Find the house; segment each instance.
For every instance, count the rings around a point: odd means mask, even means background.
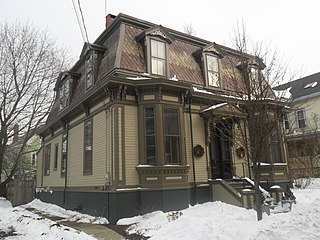
[[[7,186],[8,195],[8,199],[12,204],[14,206],[22,204],[29,202],[33,200],[35,196],[35,179],[36,175],[37,153],[41,146],[40,137],[35,134],[36,130],[31,130],[28,134],[24,134],[21,136],[19,136],[19,127],[16,123],[14,126],[14,132],[11,144],[7,148],[7,152],[4,166],[5,166],[4,172],[9,173],[16,162],[20,151],[21,151],[21,155],[19,159],[18,167],[12,179]],[[5,173],[4,177],[7,178],[8,177]]]
[[[71,69],[60,74],[55,86],[56,98],[46,124],[39,132],[43,143],[38,155],[37,182],[38,197],[43,201],[52,202],[70,209],[76,209],[93,214],[106,216],[112,222],[121,217],[126,217],[158,209],[164,210],[181,209],[197,202],[206,202],[212,199],[211,181],[215,179],[231,179],[237,177],[252,177],[252,164],[244,147],[233,140],[239,126],[245,125],[243,113],[240,109],[242,101],[235,95],[235,88],[242,80],[239,60],[244,54],[227,47],[123,14],[106,16],[106,28],[93,44],[85,43],[79,59]],[[272,154],[273,148],[266,148],[266,161],[261,167],[262,178],[268,181],[269,185],[288,183],[286,157],[283,145],[277,144],[278,155]],[[257,73],[262,62],[254,56],[245,55],[246,63],[252,73]],[[227,72],[234,72],[237,79],[229,78]]]
[[[291,174],[294,179],[302,177],[311,177],[320,175],[320,113],[320,73],[316,73],[278,86],[274,90],[286,92],[286,102],[287,100],[291,110],[284,115],[284,124],[286,131],[286,137],[289,156],[289,165]]]

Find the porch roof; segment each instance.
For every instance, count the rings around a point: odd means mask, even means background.
[[[234,117],[238,117],[243,118],[245,115],[238,107],[226,102],[222,102],[224,103],[215,104],[208,107],[204,109],[200,112],[201,115],[206,116],[217,116]]]

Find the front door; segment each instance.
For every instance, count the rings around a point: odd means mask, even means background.
[[[211,162],[211,167],[212,179],[231,179],[233,175],[232,172],[231,148],[231,126],[229,123],[228,125],[220,123],[217,123],[213,128],[211,134],[210,152]]]

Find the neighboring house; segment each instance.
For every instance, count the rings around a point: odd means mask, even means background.
[[[238,124],[241,124],[242,114],[238,107],[239,101],[233,93],[233,86],[241,81],[241,71],[237,66],[241,54],[233,49],[135,18],[120,13],[118,16],[108,15],[106,19],[107,28],[93,44],[85,44],[78,61],[69,71],[61,73],[55,85],[56,98],[46,124],[39,133],[42,138],[42,147],[38,154],[37,183],[38,196],[41,200],[55,203],[70,209],[77,209],[93,214],[106,216],[112,222],[121,217],[126,217],[158,209],[166,210],[180,209],[196,202],[210,201],[212,197],[210,182],[214,179],[231,179],[238,176],[251,177],[251,164],[242,148],[233,143],[232,137],[237,126],[229,119],[239,119]],[[277,143],[278,154],[271,154],[272,148],[266,150],[266,163],[262,165],[262,176],[269,181],[270,186],[276,183],[285,185],[288,181],[285,151],[282,145]],[[225,73],[229,70],[238,74],[237,83],[232,82]],[[254,64],[256,59],[252,56],[247,55],[248,61]],[[226,126],[223,131],[217,126]]]
[[[293,178],[319,176],[320,174],[320,73],[316,73],[281,85],[273,89],[285,93],[286,97],[285,101],[288,101],[291,111],[285,114],[284,119],[284,124],[286,131],[287,145],[289,156],[289,162],[288,164]]]
[[[37,157],[37,153],[41,146],[40,137],[34,133],[36,131],[30,131],[30,137],[25,144],[24,148],[22,149],[25,139],[27,135],[25,134],[19,137],[19,132],[18,125],[14,125],[14,134],[12,143],[7,147],[7,152],[5,164],[5,172],[4,177],[7,177],[7,175],[11,170],[13,165],[17,159],[17,156],[21,150],[22,151],[21,156],[19,160],[19,164],[17,169],[12,180],[7,184],[8,190],[8,199],[14,206],[26,203],[31,201],[35,196],[35,181],[36,173]]]

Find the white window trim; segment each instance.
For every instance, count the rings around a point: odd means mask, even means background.
[[[206,85],[209,87],[218,88],[222,88],[221,78],[220,69],[220,57],[215,54],[206,53],[205,52],[203,56],[204,60],[204,64],[205,74]],[[218,69],[217,74],[218,72],[218,78],[217,82],[220,84],[218,86],[214,85],[211,85],[209,82],[209,73],[208,56],[213,57],[217,59]]]
[[[306,114],[305,109],[297,109],[295,112],[296,123],[297,129],[302,129],[307,127],[306,116]],[[298,112],[301,111],[303,112],[303,117],[305,125],[305,127],[300,127],[299,125]]]

